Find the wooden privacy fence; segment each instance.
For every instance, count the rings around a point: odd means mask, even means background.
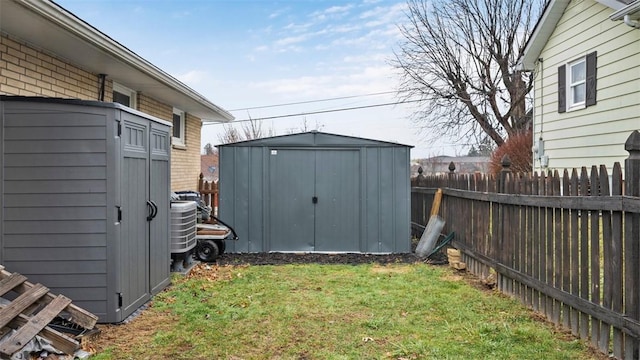
[[[198,190],[203,200],[206,204],[212,208],[213,214],[215,216],[217,216],[217,211],[219,194],[218,189],[218,183],[213,181],[205,181],[202,172],[199,176],[198,186]]]
[[[440,214],[446,222],[445,232],[455,232],[454,246],[461,250],[469,271],[484,278],[496,272],[498,289],[517,298],[555,323],[571,330],[574,335],[590,341],[603,352],[619,358],[638,359],[640,340],[640,133],[635,130],[624,145],[630,156],[625,161],[624,181],[620,164],[616,162],[610,175],[605,166],[563,172],[562,177],[557,171],[537,174],[511,174],[507,158],[499,176],[449,174],[435,177],[421,176],[412,180],[412,225],[419,228],[426,223],[433,196],[438,188],[442,188],[443,195]]]

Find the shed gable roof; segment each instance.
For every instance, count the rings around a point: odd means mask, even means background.
[[[115,81],[166,103],[180,108],[206,121],[230,121],[234,118],[231,114],[170,75],[133,52],[89,24],[50,0],[1,0],[0,5],[0,31],[39,49],[43,49],[96,74],[105,74]]]
[[[227,144],[219,145],[219,147],[261,147],[266,146],[289,147],[385,147],[413,147],[413,146],[390,142],[381,141],[349,136],[326,133],[322,132],[312,131],[303,133],[284,135],[245,141]]]

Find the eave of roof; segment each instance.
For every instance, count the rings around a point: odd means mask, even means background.
[[[25,42],[30,45],[58,56],[87,70],[97,74],[105,74],[114,81],[199,117],[206,122],[226,122],[235,119],[232,115],[183,83],[149,62],[55,3],[49,0],[0,0],[0,32]]]
[[[570,1],[571,0],[550,0],[546,5],[544,10],[533,31],[526,45],[524,55],[521,60],[520,67],[525,70],[534,70],[536,62],[537,62],[544,47],[549,39]]]
[[[551,36],[563,14],[571,0],[549,0],[546,5],[544,10],[533,31],[532,35],[529,39],[525,48],[524,56],[519,65],[523,70],[533,70],[537,61],[540,57],[542,50]],[[600,3],[615,10],[619,10],[625,7],[625,4],[617,0],[594,0]],[[640,2],[636,1],[634,4]]]
[[[623,18],[628,15],[632,20],[636,20],[640,19],[640,0],[635,0],[637,1],[633,2],[626,6],[613,13],[609,18],[614,21],[625,19]]]

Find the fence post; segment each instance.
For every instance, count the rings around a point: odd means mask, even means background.
[[[624,231],[624,249],[625,277],[624,281],[625,303],[625,315],[636,321],[640,319],[640,302],[638,296],[640,289],[638,268],[640,268],[640,214],[628,211],[625,212]],[[625,150],[629,152],[629,156],[625,161],[625,196],[640,197],[640,134],[637,130],[632,132],[625,143]],[[624,342],[625,346],[625,358],[635,358],[638,354],[638,338],[634,339],[629,336],[625,336]]]
[[[424,181],[425,177],[423,174],[424,171],[422,167],[420,166],[418,169],[418,175],[416,178],[416,186],[422,186],[422,185]]]

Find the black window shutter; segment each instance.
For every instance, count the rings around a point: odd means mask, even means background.
[[[558,113],[562,113],[566,112],[566,65],[563,65],[558,68]]]
[[[586,94],[585,105],[588,107],[596,104],[596,82],[597,66],[597,52],[593,52],[586,55]]]

